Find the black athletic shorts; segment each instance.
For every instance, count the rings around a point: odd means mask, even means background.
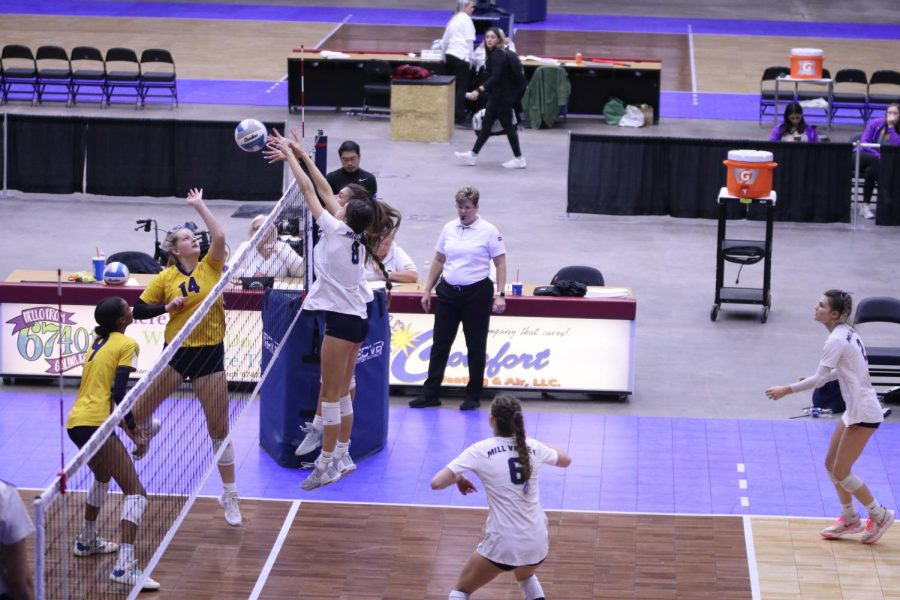
[[[181,347],[175,353],[169,364],[185,379],[193,380],[210,374],[224,371],[224,343],[214,345],[190,347]]]
[[[72,442],[80,449],[85,445],[90,438],[100,427],[94,426],[75,426],[77,427],[68,428],[67,433]]]
[[[357,316],[329,311],[323,311],[325,318],[325,335],[348,341],[352,343],[362,343],[366,338],[368,334],[369,324],[367,320]]]
[[[494,561],[485,557],[491,563],[498,568],[503,571],[510,571],[514,570],[523,566],[537,566],[543,563],[545,559],[543,559],[539,562],[528,565],[524,565],[514,566]]]
[[[881,423],[879,422],[860,422],[854,424],[865,428],[875,429],[879,428],[879,427]]]

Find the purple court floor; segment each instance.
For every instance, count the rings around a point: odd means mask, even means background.
[[[836,514],[840,508],[833,488],[821,464],[834,423],[832,419],[777,421],[611,416],[526,411],[528,435],[568,449],[574,460],[570,469],[545,468],[541,474],[541,494],[545,508],[558,509],[693,514],[747,514],[820,517]],[[252,402],[234,431],[240,494],[245,497],[463,506],[486,506],[484,493],[464,497],[450,489],[434,493],[428,485],[432,476],[467,445],[490,435],[486,410],[468,413],[451,410],[391,408],[387,446],[380,452],[359,462],[358,471],[340,482],[312,492],[302,492],[298,486],[307,473],[278,466],[258,445],[258,402]],[[0,477],[22,488],[43,488],[59,469],[59,394],[49,390],[45,393],[7,391],[0,395]],[[888,506],[898,506],[900,487],[900,424],[884,423],[853,470],[866,481],[875,495]],[[214,474],[203,490],[203,495],[218,495],[221,486]],[[66,457],[74,455],[75,447],[65,438]],[[74,397],[65,394],[64,407],[66,413]]]

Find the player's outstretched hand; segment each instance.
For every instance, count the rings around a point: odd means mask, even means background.
[[[477,492],[477,490],[473,483],[466,477],[464,475],[460,476],[456,483],[458,490],[464,495],[471,493]]]
[[[765,394],[769,399],[774,400],[778,400],[783,397],[787,395],[791,392],[791,388],[788,386],[775,386],[766,390]]]
[[[203,189],[192,188],[188,193],[187,198],[187,203],[192,206],[195,206],[202,203],[203,199]]]

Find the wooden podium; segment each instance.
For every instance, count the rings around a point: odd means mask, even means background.
[[[452,138],[454,127],[455,93],[455,77],[447,76],[433,75],[424,79],[394,79],[391,83],[391,140],[399,141],[447,142]]]

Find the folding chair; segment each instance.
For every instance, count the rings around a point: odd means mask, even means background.
[[[778,111],[775,100],[775,87],[770,84],[780,77],[790,74],[790,68],[785,66],[770,66],[765,69],[760,81],[759,123],[766,114],[768,108],[771,107],[773,114]],[[779,94],[783,91],[779,89]]]
[[[360,116],[361,120],[370,114],[389,114],[391,89],[391,78],[393,70],[389,62],[382,60],[370,60],[365,63],[364,72],[363,97],[363,109]],[[375,103],[375,107],[389,110],[374,113],[370,110],[373,106],[373,101],[382,100],[382,103]]]
[[[841,69],[835,74],[833,99],[831,104],[832,118],[842,109],[847,109],[859,111],[861,120],[865,122],[868,115],[868,79],[864,71],[859,69]]]
[[[164,49],[147,49],[142,52],[140,60],[141,84],[140,89],[142,105],[146,103],[148,97],[163,97],[171,99],[173,109],[178,106],[176,75],[175,65],[171,53]],[[152,94],[153,90],[159,90],[163,94]]]
[[[34,55],[29,47],[15,44],[11,44],[3,47],[0,57],[0,68],[3,72],[2,83],[2,103],[7,103],[13,94],[23,96],[20,98],[12,98],[24,100],[26,94],[29,101],[34,105],[37,91],[36,66]]]
[[[72,49],[70,60],[72,72],[70,86],[70,94],[72,106],[76,105],[79,95],[86,96],[93,96],[99,98],[101,108],[105,107],[106,91],[106,65],[102,54],[98,48],[87,46],[79,46]]]
[[[892,70],[879,70],[874,72],[869,80],[868,89],[868,118],[871,118],[872,114],[879,109],[884,110],[889,104],[900,102],[900,72]]]
[[[129,99],[134,98],[135,108],[140,107],[142,99],[141,92],[141,72],[140,63],[134,50],[125,48],[109,48],[105,56],[106,68],[106,105],[111,105],[115,96],[123,96]]]
[[[37,103],[42,104],[46,96],[60,96],[69,107],[71,95],[71,66],[69,56],[66,50],[59,46],[45,45],[38,48],[36,55],[36,62],[37,76],[36,83]]]
[[[898,345],[890,347],[866,346],[866,356],[869,366],[869,371],[874,386],[879,387],[896,388],[900,383],[900,331],[893,331],[897,334]],[[891,323],[900,325],[900,299],[883,296],[865,298],[860,301],[857,307],[854,321],[856,326],[867,323]]]

